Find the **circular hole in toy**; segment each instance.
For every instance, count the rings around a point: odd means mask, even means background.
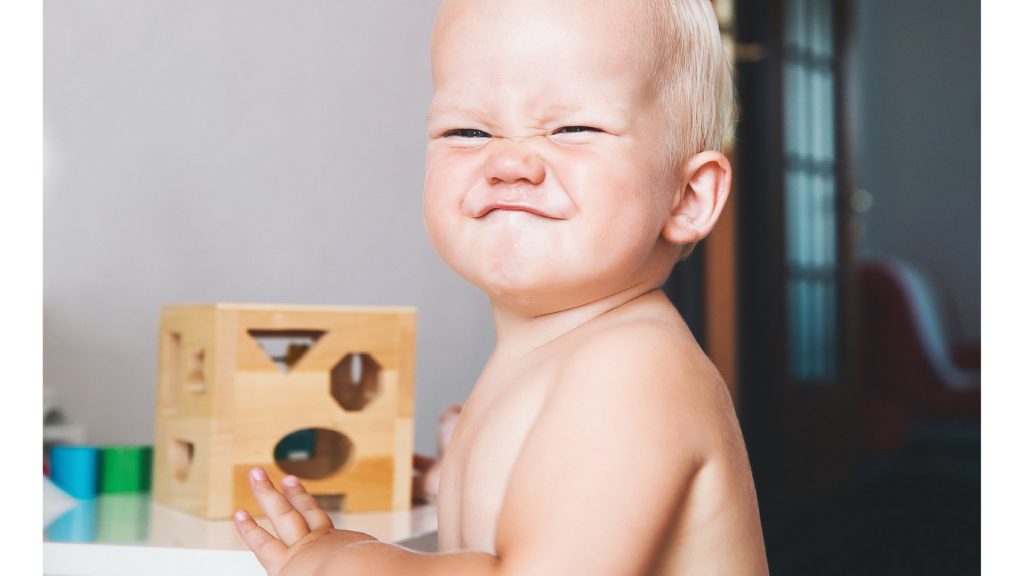
[[[350,458],[354,445],[350,439],[336,430],[321,428],[307,428],[290,433],[279,441],[274,448],[274,459],[279,469],[303,479],[313,480],[327,478],[337,473]]]

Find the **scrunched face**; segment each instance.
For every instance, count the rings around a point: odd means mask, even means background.
[[[664,275],[671,249],[662,237],[676,181],[676,165],[666,159],[667,122],[654,85],[654,59],[637,16],[622,2],[524,0],[513,2],[455,0],[446,4],[439,15],[432,54],[434,90],[428,121],[427,165],[424,192],[424,217],[429,237],[438,253],[454,270],[492,297],[539,313],[556,311],[586,303]]]

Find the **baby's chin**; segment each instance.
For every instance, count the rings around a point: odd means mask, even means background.
[[[558,272],[552,271],[535,271],[531,273],[521,270],[516,274],[506,272],[499,276],[476,276],[468,279],[489,297],[494,307],[514,311],[522,315],[534,317],[559,312],[588,304],[607,296],[614,294],[617,288],[608,283],[587,281],[567,273],[563,269]]]
[[[450,263],[457,273],[488,296],[494,305],[516,308],[546,308],[551,306],[553,300],[563,300],[557,294],[564,291],[557,280],[553,271],[540,266],[523,266],[507,265],[499,267],[460,266],[456,263]]]
[[[614,251],[597,254],[563,246],[559,249],[552,245],[537,243],[527,248],[521,245],[513,249],[514,242],[491,243],[485,238],[474,238],[475,242],[458,241],[435,246],[442,258],[453,270],[488,296],[494,305],[516,310],[533,316],[561,311],[588,304],[631,288],[652,278],[652,254],[641,250],[627,251]]]
[[[545,271],[536,269],[528,270],[521,267],[507,267],[501,270],[477,270],[471,271],[464,275],[468,280],[489,296],[492,300],[511,301],[524,299],[529,300],[535,300],[544,294],[552,291],[556,285]]]

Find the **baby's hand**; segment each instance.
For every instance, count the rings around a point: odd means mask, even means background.
[[[270,519],[277,537],[260,527],[246,511],[240,509],[234,516],[236,528],[244,542],[255,554],[258,560],[270,576],[284,576],[288,574],[311,574],[317,566],[346,545],[376,539],[364,533],[334,529],[331,519],[295,476],[287,476],[281,481],[282,491],[276,489],[262,468],[253,468],[249,475],[250,487],[260,507]]]
[[[415,474],[413,478],[413,495],[414,501],[430,503],[436,502],[439,489],[441,464],[462,410],[462,406],[458,404],[451,404],[440,416],[436,435],[437,443],[437,457],[435,458],[414,454],[413,465]]]

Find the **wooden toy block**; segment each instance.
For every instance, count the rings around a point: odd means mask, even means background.
[[[153,466],[153,500],[206,518],[227,518],[240,507],[259,514],[246,477],[252,466],[262,466],[276,485],[288,473],[300,477],[309,492],[325,502],[341,502],[346,512],[409,509],[411,502],[414,394],[415,308],[329,307],[215,304],[164,307],[160,325],[158,399]]]

